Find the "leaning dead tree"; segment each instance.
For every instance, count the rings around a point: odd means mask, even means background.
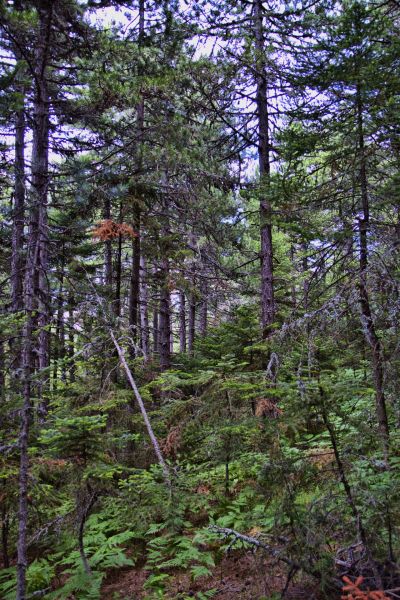
[[[159,464],[162,470],[164,480],[168,488],[171,488],[172,483],[171,478],[171,474],[163,456],[159,443],[153,429],[142,397],[126,358],[125,352],[118,339],[108,317],[106,308],[103,300],[89,279],[88,279],[94,292],[97,301],[102,310],[103,316],[107,330],[117,352],[119,360],[125,372],[128,381],[140,410],[152,445]]]
[[[132,389],[142,415],[150,439],[158,461],[162,469],[165,482],[170,488],[171,482],[170,472],[161,451],[157,438],[154,433],[146,408],[127,361],[124,350],[117,339],[113,330],[110,326],[109,329],[110,336],[117,351],[120,362],[123,367],[128,381]]]

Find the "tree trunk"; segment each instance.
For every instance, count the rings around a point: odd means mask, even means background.
[[[133,238],[132,243],[132,262],[130,288],[129,303],[129,320],[130,334],[133,340],[134,346],[131,350],[132,357],[136,357],[137,353],[139,334],[140,298],[140,275],[141,253],[141,247],[140,238],[139,235]],[[140,231],[140,213],[139,209],[135,209],[134,213],[133,226],[138,235]]]
[[[194,292],[192,291],[189,297],[189,303],[188,326],[188,350],[189,354],[193,354],[194,350],[195,332],[196,308],[196,304]]]
[[[26,600],[26,570],[28,565],[27,548],[29,459],[29,433],[32,407],[31,396],[31,381],[33,369],[33,338],[35,326],[35,310],[39,308],[39,369],[48,367],[48,332],[45,328],[48,322],[49,292],[47,283],[48,253],[47,201],[48,181],[49,113],[49,101],[47,89],[46,74],[51,32],[53,4],[49,3],[38,9],[39,21],[36,44],[34,80],[35,84],[31,180],[32,193],[30,223],[25,276],[25,295],[24,299],[26,318],[23,335],[23,351],[22,355],[23,373],[23,405],[21,411],[21,425],[19,437],[20,454],[18,532],[17,549],[17,600]],[[47,409],[46,403],[41,402],[41,413],[45,413]]]
[[[148,298],[147,277],[145,260],[144,256],[140,256],[140,314],[141,336],[141,347],[145,360],[148,358],[150,349],[149,346],[149,327],[148,304]]]
[[[112,240],[106,240],[104,247],[104,282],[106,289],[106,295],[111,298],[113,281],[112,270]],[[111,203],[109,198],[107,197],[104,203],[104,207],[103,216],[105,220],[111,220]]]
[[[141,284],[140,272],[141,260],[141,244],[140,237],[141,213],[140,206],[136,203],[133,209],[133,227],[138,235],[132,240],[132,261],[131,280],[129,302],[129,322],[133,344],[131,351],[132,358],[137,355],[139,335],[139,330],[142,325],[142,312],[140,308]],[[138,103],[136,107],[136,123],[138,143],[137,144],[137,171],[141,174],[143,158],[144,113],[144,97],[140,89]],[[139,0],[139,26],[138,45],[139,49],[143,47],[145,28],[145,4],[144,0]],[[146,357],[148,353],[148,340],[146,340],[147,332],[142,331],[141,339],[142,351]],[[142,68],[139,62],[139,69],[138,74],[142,76]]]
[[[118,237],[118,242],[116,258],[115,269],[115,297],[113,301],[113,311],[117,320],[120,316],[121,312],[121,288],[122,266],[122,236],[120,233]]]
[[[39,379],[38,394],[41,399],[38,409],[40,417],[44,419],[48,411],[47,401],[41,397],[49,379],[47,371],[49,364],[49,334],[48,327],[50,319],[50,294],[48,276],[48,252],[49,240],[47,211],[49,178],[48,165],[49,143],[49,97],[46,78],[49,55],[49,45],[52,22],[52,3],[49,3],[38,9],[39,19],[39,26],[35,64],[35,88],[33,130],[31,178],[32,196],[32,211],[36,214],[37,222],[33,225],[38,228],[37,237],[38,242],[36,256],[37,280],[38,288],[36,292],[38,308],[38,325],[39,329],[38,348],[38,366],[41,371],[46,370]]]
[[[68,345],[67,349],[68,361],[69,379],[70,383],[75,383],[75,367],[73,358],[75,351],[74,318],[74,297],[72,292],[70,292],[68,300]]]
[[[271,332],[271,326],[274,320],[275,314],[273,271],[272,224],[271,222],[272,212],[268,195],[270,183],[270,155],[269,122],[267,83],[265,57],[264,29],[263,22],[263,7],[262,0],[254,0],[254,29],[257,55],[256,96],[256,101],[258,121],[258,152],[260,179],[260,202],[259,206],[260,220],[260,231],[261,289],[261,323],[263,339],[267,339]]]
[[[363,117],[363,105],[360,85],[358,85],[356,94],[358,139],[360,165],[359,170],[359,177],[361,194],[362,216],[359,220],[359,243],[360,247],[359,264],[359,300],[361,312],[362,329],[367,342],[371,349],[373,374],[375,390],[375,398],[378,426],[385,458],[387,459],[389,451],[389,429],[384,388],[384,368],[381,342],[377,334],[372,313],[368,287],[368,264],[369,260],[368,241],[368,233],[370,229],[370,218],[369,201],[365,147]]]
[[[14,182],[12,240],[11,273],[11,311],[15,313],[23,310],[24,306],[23,289],[24,267],[24,257],[23,253],[24,247],[25,201],[25,87],[22,80],[16,89],[21,96],[21,105],[16,113],[15,128]],[[14,345],[14,340],[10,340],[10,350],[12,354],[12,369],[20,369],[22,360],[21,353],[21,346],[19,341]],[[17,61],[22,60],[21,51],[16,43],[14,46],[14,54]],[[21,1],[17,0],[13,3],[16,11],[22,10]],[[2,390],[3,388],[4,382],[2,382]]]
[[[56,328],[53,347],[52,358],[54,362],[53,373],[53,390],[57,390],[58,371],[59,373],[58,362],[61,361],[61,377],[62,381],[66,381],[65,372],[65,366],[63,360],[65,357],[65,340],[64,317],[64,291],[63,287],[64,283],[64,257],[61,269],[58,296],[57,297],[57,309]]]
[[[201,300],[199,320],[199,332],[200,336],[204,337],[206,335],[207,331],[208,306],[208,283],[206,279],[202,277],[201,284]]]
[[[1,339],[0,342],[0,401],[4,402],[5,396],[5,360],[4,343]]]
[[[155,300],[153,311],[153,353],[158,353],[159,349],[159,311],[158,309],[159,305],[157,297]]]
[[[162,277],[160,296],[159,329],[159,342],[160,364],[161,371],[169,368],[171,359],[170,340],[171,331],[170,294],[168,286],[169,284],[169,261],[165,257],[161,262],[161,279]]]
[[[15,158],[14,165],[15,179],[13,211],[12,247],[11,270],[11,283],[12,305],[12,311],[17,312],[23,310],[23,250],[24,228],[25,198],[25,121],[24,106],[17,113],[16,117],[15,140]]]
[[[186,352],[186,321],[185,298],[185,293],[181,290],[179,293],[179,333],[180,351],[181,353]]]
[[[27,317],[24,334],[23,363],[24,380],[23,395],[23,406],[21,412],[21,425],[19,437],[20,458],[19,481],[19,500],[18,523],[17,558],[17,600],[25,600],[26,596],[26,572],[28,564],[27,549],[28,501],[29,453],[28,452],[29,434],[31,415],[31,378],[33,369],[32,366],[32,342],[34,325],[32,304],[33,296],[33,277],[32,260],[28,270],[29,274],[26,279],[26,307]]]

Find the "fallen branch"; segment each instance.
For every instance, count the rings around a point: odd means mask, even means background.
[[[69,512],[65,515],[60,515],[56,517],[52,520],[45,524],[37,531],[36,531],[28,541],[27,544],[28,547],[37,542],[41,538],[49,533],[52,528],[60,527],[64,520],[69,516]]]
[[[310,575],[318,579],[321,579],[321,573],[307,565],[302,564],[282,555],[280,550],[254,537],[242,534],[230,528],[220,527],[216,525],[210,525],[209,529],[226,537],[233,537],[233,544],[237,539],[255,547],[263,550],[273,557],[289,566],[293,570],[297,571],[301,570]],[[337,580],[333,580],[332,582],[335,587],[340,588],[342,584]]]
[[[34,592],[27,597],[27,600],[30,600],[36,598],[41,598],[48,594],[51,590],[53,588],[49,587],[41,590],[39,590]]]
[[[256,547],[264,550],[270,555],[275,557],[289,566],[293,568],[300,569],[303,567],[300,564],[295,562],[288,558],[281,555],[279,550],[269,545],[254,537],[242,534],[234,530],[229,528],[221,527],[214,525],[210,525],[209,528],[210,530],[221,534],[225,537],[233,537],[234,541],[239,540]]]

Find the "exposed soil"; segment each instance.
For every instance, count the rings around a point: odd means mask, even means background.
[[[225,556],[220,564],[216,566],[212,576],[192,581],[189,573],[179,572],[174,573],[166,592],[166,598],[181,600],[192,597],[196,599],[196,594],[200,591],[204,592],[213,588],[217,592],[214,597],[220,600],[259,600],[270,597],[274,592],[282,593],[287,581],[287,570],[279,564],[252,552],[244,553],[232,552],[229,556]],[[113,600],[113,596],[121,600],[142,600],[146,595],[143,585],[149,573],[141,568],[116,571],[108,576],[102,588],[102,600]],[[285,600],[319,600],[318,588],[315,582],[309,582],[295,578],[290,584],[285,595]]]

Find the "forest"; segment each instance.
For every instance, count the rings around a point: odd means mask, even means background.
[[[0,0],[0,600],[210,600],[397,600],[400,594],[400,0]]]

